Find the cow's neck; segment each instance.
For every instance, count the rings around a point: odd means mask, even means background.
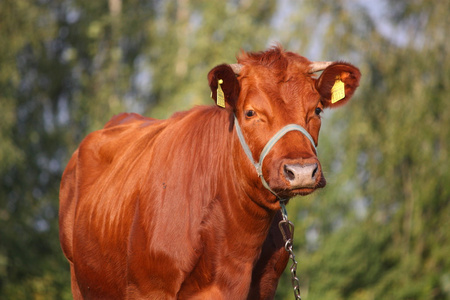
[[[232,243],[248,246],[247,253],[252,248],[259,251],[266,237],[274,215],[279,208],[279,205],[274,195],[262,186],[261,181],[257,175],[254,168],[249,161],[241,147],[240,143],[233,125],[234,115],[228,111],[216,108],[216,122],[211,117],[208,121],[210,130],[215,127],[214,131],[218,134],[227,136],[224,140],[227,150],[219,155],[224,157],[218,160],[223,167],[218,168],[224,172],[217,175],[216,181],[218,181],[217,192],[221,208],[225,214],[227,231],[233,236]]]
[[[189,140],[193,134],[202,137],[202,147],[196,147],[195,155],[190,157],[184,157],[183,161],[190,161],[194,168],[189,174],[205,185],[200,189],[208,194],[203,196],[206,214],[209,223],[208,227],[215,228],[221,228],[227,231],[226,236],[233,236],[230,240],[234,243],[248,246],[248,248],[259,249],[264,241],[271,223],[275,211],[279,209],[279,205],[274,196],[266,189],[262,185],[260,180],[241,147],[239,140],[233,127],[233,114],[224,109],[213,107],[198,107],[184,115],[180,115],[180,122],[189,123],[190,131],[179,133],[183,136],[176,141]],[[191,149],[184,148],[191,147],[188,143],[184,143],[177,149],[180,154],[192,153]],[[209,175],[199,172],[206,168]],[[180,128],[187,128],[187,125],[181,125]],[[216,222],[224,222],[221,226]]]
[[[248,248],[252,248],[259,251],[266,237],[276,211],[279,209],[279,204],[274,195],[264,188],[254,168],[249,161],[240,145],[236,132],[234,129],[229,132],[229,145],[231,145],[231,158],[229,162],[232,169],[234,181],[228,184],[234,185],[232,190],[234,195],[226,198],[228,202],[224,208],[230,218],[228,226],[232,232],[236,232],[239,236],[236,237],[236,243],[246,244]]]
[[[228,199],[229,204],[225,208],[229,217],[229,221],[228,226],[230,231],[237,233],[235,243],[246,244],[248,249],[252,248],[258,252],[266,237],[275,212],[266,209],[260,206],[245,193],[235,195],[236,197],[232,199]]]

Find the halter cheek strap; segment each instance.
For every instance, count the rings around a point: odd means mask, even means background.
[[[245,153],[251,162],[254,166],[258,175],[261,179],[262,185],[278,198],[281,200],[279,196],[272,190],[264,178],[262,171],[262,165],[265,157],[276,143],[288,132],[293,131],[298,131],[307,137],[313,146],[316,152],[317,152],[316,146],[314,140],[305,128],[299,125],[295,124],[291,124],[287,125],[278,131],[267,143],[263,149],[260,155],[259,162],[255,162],[249,147],[247,144],[243,135],[236,116],[234,116],[235,125],[237,134],[242,147]]]

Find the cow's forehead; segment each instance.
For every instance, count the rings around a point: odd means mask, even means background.
[[[283,69],[278,69],[263,65],[257,65],[247,66],[240,77],[242,98],[245,99],[244,104],[248,104],[248,101],[256,101],[260,102],[265,100],[270,102],[270,105],[274,105],[280,109],[298,109],[305,111],[316,106],[320,100],[320,96],[315,88],[315,78],[308,73],[302,64],[295,63],[297,61],[292,61]],[[256,97],[259,93],[260,97]]]

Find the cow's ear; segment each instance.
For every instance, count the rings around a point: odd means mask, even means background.
[[[359,84],[361,74],[359,69],[350,64],[342,62],[336,62],[327,67],[323,72],[316,82],[316,89],[322,97],[322,103],[325,108],[333,108],[347,103],[354,93]]]
[[[239,95],[240,90],[239,83],[233,70],[230,66],[226,64],[222,64],[215,67],[208,73],[208,80],[211,91],[211,96],[218,106],[220,106],[234,109]],[[221,90],[223,93],[223,101],[222,103]],[[219,101],[218,98],[218,93],[219,95]]]

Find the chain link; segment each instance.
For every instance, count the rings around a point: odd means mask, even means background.
[[[296,273],[297,265],[298,264],[295,258],[295,255],[293,251],[293,244],[294,224],[288,220],[287,213],[284,203],[280,202],[281,210],[283,219],[280,221],[278,225],[283,237],[285,244],[285,250],[289,253],[289,257],[293,263],[290,268],[291,276],[291,280],[294,293],[295,299],[301,300],[300,291],[300,283]]]

